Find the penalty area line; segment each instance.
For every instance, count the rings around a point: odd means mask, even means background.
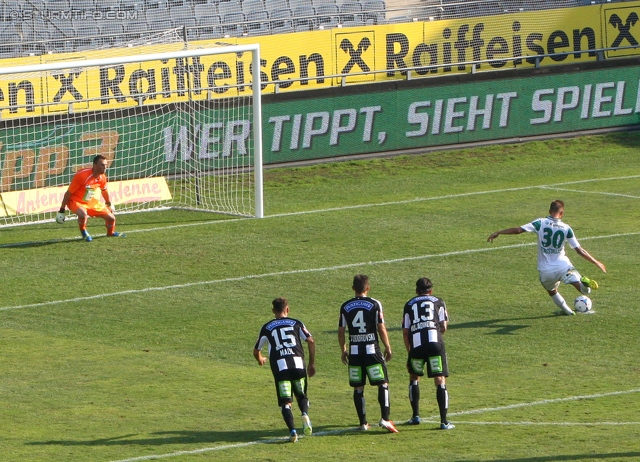
[[[238,282],[247,280],[300,274],[317,273],[369,266],[401,263],[405,262],[465,255],[501,250],[535,246],[536,242],[532,242],[494,247],[488,247],[456,251],[393,259],[364,262],[351,263],[326,267],[321,267],[250,275],[180,284],[134,289],[74,298],[21,305],[0,307],[0,311],[5,311],[40,307],[85,301],[110,297],[187,288],[231,282]],[[640,234],[640,232],[633,232],[581,238],[582,241],[587,240],[635,236]]]

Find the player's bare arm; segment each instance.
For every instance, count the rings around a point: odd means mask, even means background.
[[[392,357],[392,353],[388,335],[386,327],[383,323],[378,323],[377,327],[380,340],[383,344],[385,349],[384,353],[384,357],[386,361],[390,361]]]
[[[260,350],[254,348],[253,353],[255,359],[256,359],[260,366],[262,366],[266,363],[267,359],[267,358],[262,355]]]
[[[315,353],[316,349],[315,342],[313,337],[307,337],[306,341],[308,345],[309,358],[307,366],[307,373],[309,377],[313,377],[316,373],[315,360]]]
[[[494,232],[488,237],[487,242],[491,242],[500,235],[503,234],[520,234],[526,231],[521,227],[515,227],[513,228],[509,228]]]
[[[403,328],[403,339],[406,350],[409,352],[411,347],[410,342],[410,330],[406,328]]]
[[[590,255],[586,250],[581,247],[576,247],[575,250],[579,255],[588,261],[592,263],[602,270],[601,271],[606,273],[606,269],[605,265]]]
[[[339,327],[338,330],[338,339],[340,347],[341,353],[341,359],[343,363],[343,364],[348,365],[348,353],[346,347],[345,328],[343,327]]]

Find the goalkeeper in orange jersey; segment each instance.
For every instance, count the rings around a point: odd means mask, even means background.
[[[92,167],[79,170],[74,176],[68,189],[65,193],[56,220],[61,225],[65,220],[65,208],[76,214],[80,231],[84,240],[88,242],[92,242],[92,236],[87,232],[86,227],[88,217],[99,217],[104,219],[108,237],[124,237],[124,233],[115,232],[116,219],[107,188],[107,180],[105,173],[107,166],[107,158],[101,155],[94,156]],[[99,200],[100,194],[104,200],[104,203]]]

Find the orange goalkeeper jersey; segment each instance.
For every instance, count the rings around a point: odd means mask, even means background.
[[[107,190],[107,178],[103,173],[96,178],[92,175],[92,168],[86,168],[76,172],[68,189],[71,195],[70,200],[83,205],[87,208],[99,210],[104,208],[104,204],[100,201],[101,191]]]

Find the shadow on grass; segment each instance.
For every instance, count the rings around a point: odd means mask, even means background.
[[[453,324],[449,323],[448,330],[461,329],[491,329],[495,331],[491,332],[488,332],[487,335],[513,335],[514,331],[530,327],[528,324],[513,324],[514,321],[521,321],[541,319],[554,318],[560,316],[555,314],[540,316],[516,318],[496,319],[476,321],[465,323]],[[387,327],[387,332],[402,331],[402,327]],[[322,333],[337,335],[338,330],[327,330]]]
[[[129,434],[106,438],[90,440],[55,440],[27,442],[26,445],[37,446],[57,445],[62,446],[127,446],[131,445],[152,446],[174,445],[203,443],[208,444],[217,443],[221,445],[236,444],[266,443],[270,444],[289,443],[287,427],[284,427],[276,430],[244,431],[169,431],[155,432],[144,437],[139,434]],[[314,427],[314,433],[322,433],[321,427]],[[353,434],[364,433],[358,432],[354,429]],[[344,433],[351,433],[345,428]],[[343,433],[343,429],[338,432]]]
[[[493,462],[545,462],[568,461],[575,461],[601,459],[603,460],[610,459],[622,459],[629,458],[638,460],[640,457],[640,452],[623,452],[621,453],[593,454],[560,455],[537,457],[514,458],[504,459],[489,459]]]
[[[489,329],[493,332],[487,332],[487,335],[513,335],[515,331],[530,327],[530,324],[517,324],[513,322],[541,319],[552,318],[557,317],[557,315],[547,315],[543,316],[528,317],[518,318],[494,319],[469,322],[468,323],[450,324],[449,323],[448,330],[463,329]]]

